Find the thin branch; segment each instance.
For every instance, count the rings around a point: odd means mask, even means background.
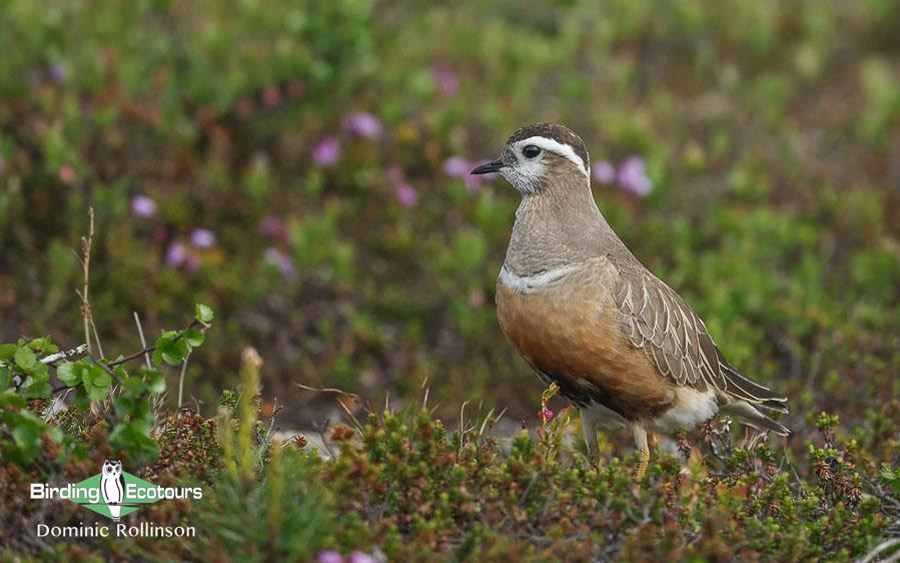
[[[39,360],[42,364],[51,365],[59,360],[68,359],[85,354],[88,349],[88,344],[82,344],[72,349],[61,351],[57,353],[49,355]]]
[[[92,242],[94,231],[94,212],[92,207],[89,207],[89,229],[87,238],[82,237],[82,255],[81,259],[83,278],[83,288],[79,295],[82,301],[82,308],[85,338],[89,355],[93,355],[93,350],[91,344],[91,315],[89,301],[89,283],[90,261]]]
[[[183,385],[187,366],[190,355],[190,352],[185,358],[183,362],[179,380],[178,393],[178,397],[177,404],[179,405],[179,409],[182,404],[183,392]]]
[[[147,345],[138,313],[134,310],[133,314],[139,335],[142,347],[146,350]],[[148,369],[152,369],[150,354],[146,352],[145,359],[146,365]]]
[[[156,348],[155,344],[150,346],[147,346],[141,350],[129,355],[118,359],[107,364],[110,368],[114,368],[153,352]],[[196,319],[186,328],[201,328],[206,329],[210,326]],[[173,343],[178,340],[183,336],[183,332],[175,336],[172,340]]]

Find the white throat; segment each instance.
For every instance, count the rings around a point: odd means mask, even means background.
[[[528,293],[546,288],[561,280],[568,275],[578,270],[579,266],[575,264],[570,264],[551,269],[547,269],[521,276],[508,270],[505,265],[502,267],[498,278],[500,283],[509,288],[520,293]]]

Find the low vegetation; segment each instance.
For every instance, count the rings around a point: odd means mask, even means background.
[[[585,0],[421,2],[164,0],[7,1],[0,13],[0,470],[0,560],[168,560],[421,561],[690,560],[833,561],[888,558],[900,533],[900,131],[900,12],[894,2]],[[648,479],[635,484],[628,436],[607,435],[600,469],[585,464],[576,414],[539,384],[498,331],[492,294],[518,199],[508,186],[465,174],[479,160],[495,157],[506,136],[521,124],[544,120],[565,123],[583,135],[591,151],[595,196],[605,216],[637,256],[699,311],[726,357],[744,372],[790,397],[792,439],[762,439],[724,420],[656,448]],[[75,483],[94,474],[106,458],[122,458],[125,470],[156,484],[203,484],[203,502],[161,502],[142,509],[136,518],[198,526],[197,540],[72,540],[35,537],[36,523],[89,524],[94,515],[72,503],[28,500],[27,482]]]

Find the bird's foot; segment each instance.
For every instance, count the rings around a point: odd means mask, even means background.
[[[644,477],[648,468],[650,459],[650,449],[645,447],[640,450],[640,458],[638,466],[636,473],[636,480],[641,481]]]

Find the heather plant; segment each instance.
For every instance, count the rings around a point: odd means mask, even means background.
[[[8,0],[0,12],[0,441],[0,560],[129,560],[464,561],[647,560],[874,561],[894,557],[900,532],[900,226],[898,10],[894,2],[648,0],[489,2],[140,0],[136,2]],[[654,446],[653,465],[643,483],[632,480],[636,458],[619,434],[600,435],[600,468],[585,460],[578,417],[550,388],[545,391],[499,333],[492,296],[518,199],[497,179],[467,174],[519,125],[543,120],[565,123],[582,134],[590,150],[594,193],[601,210],[629,247],[700,314],[725,355],[743,372],[789,396],[791,440],[763,439],[724,420]],[[156,503],[141,519],[203,526],[199,542],[55,541],[33,537],[37,522],[78,523],[84,509],[24,498],[23,482],[80,482],[116,456],[136,475],[158,484],[203,484],[204,503]],[[250,345],[266,360],[255,372],[242,353]]]

